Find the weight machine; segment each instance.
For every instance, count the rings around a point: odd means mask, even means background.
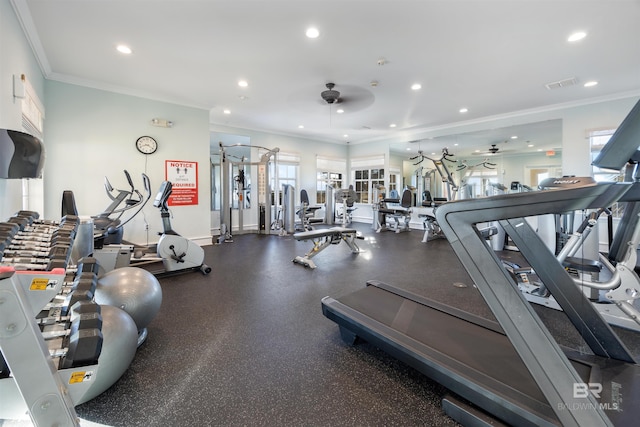
[[[427,242],[434,239],[445,238],[444,234],[436,219],[435,214],[436,208],[445,202],[455,200],[459,188],[454,179],[446,163],[455,161],[452,159],[453,155],[448,152],[448,148],[442,148],[442,154],[440,158],[436,159],[425,156],[422,151],[419,151],[417,156],[411,157],[410,160],[420,159],[414,165],[418,165],[426,159],[431,161],[435,167],[434,171],[438,173],[445,188],[447,197],[445,198],[435,196],[431,197],[431,201],[426,205],[433,208],[433,213],[426,213],[418,214],[419,218],[423,218],[423,222],[424,234],[422,242]],[[425,206],[425,201],[421,204]]]
[[[273,210],[277,213],[279,212],[280,201],[278,197],[273,200],[270,182],[269,164],[273,162],[276,182],[277,184],[277,155],[279,148],[270,149],[258,146],[243,144],[224,145],[220,142],[221,186],[220,233],[218,237],[212,239],[215,244],[233,241],[233,222],[232,199],[235,193],[238,197],[238,211],[236,232],[241,235],[244,231],[244,211],[247,205],[252,210],[253,204],[245,205],[248,196],[251,201],[250,184],[246,186],[246,174],[244,170],[244,166],[256,167],[257,177],[258,234],[272,234]],[[252,162],[243,157],[238,161],[233,161],[232,156],[227,152],[233,147],[247,147],[265,150],[258,162]],[[233,176],[234,166],[237,167],[238,174]],[[236,184],[236,188],[232,188],[232,182]]]
[[[446,147],[442,149],[442,155],[436,159],[424,155],[422,150],[418,151],[418,155],[410,158],[410,160],[420,159],[413,165],[415,166],[419,165],[425,160],[430,160],[433,164],[436,171],[445,187],[446,197],[446,201],[451,201],[456,199],[456,195],[459,189],[447,165],[447,162],[456,163],[452,159],[454,155],[449,153]],[[437,197],[441,193],[437,187],[435,187],[432,182],[429,190],[423,186],[423,191],[429,191]]]

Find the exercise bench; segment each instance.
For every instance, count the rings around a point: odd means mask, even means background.
[[[312,240],[314,245],[312,249],[303,256],[297,256],[292,261],[310,268],[315,269],[316,265],[311,259],[327,247],[332,244],[336,245],[343,241],[348,245],[352,253],[357,253],[361,252],[360,248],[356,244],[355,240],[364,238],[354,229],[339,227],[331,227],[333,228],[320,229],[296,233],[292,236],[299,241],[303,241]]]

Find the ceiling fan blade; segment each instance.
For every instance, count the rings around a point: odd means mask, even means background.
[[[375,100],[374,94],[366,88],[337,82],[333,89],[341,93],[338,100],[332,104],[328,104],[321,96],[321,93],[326,90],[325,84],[320,84],[292,90],[287,96],[287,102],[293,109],[310,112],[316,112],[320,113],[328,108],[339,104],[340,108],[344,109],[346,113],[359,111],[372,105]]]

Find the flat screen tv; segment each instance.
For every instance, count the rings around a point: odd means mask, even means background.
[[[41,141],[37,138],[29,134],[12,130],[0,129],[0,178],[12,179],[29,178],[41,178],[44,161],[44,147]]]

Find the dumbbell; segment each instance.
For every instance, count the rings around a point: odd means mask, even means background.
[[[31,241],[19,240],[15,241],[11,239],[7,239],[1,242],[4,244],[3,249],[20,250],[49,250],[51,246],[50,242]]]
[[[76,302],[81,301],[92,301],[94,297],[95,290],[87,289],[76,289],[78,290],[73,290],[66,295],[62,304],[60,308],[62,315],[68,315],[70,309]]]
[[[100,312],[100,306],[94,302],[82,301],[74,304],[71,310],[71,315],[65,319],[64,316],[61,320],[70,320],[69,328],[62,330],[41,333],[46,340],[58,338],[62,338],[62,346],[58,349],[51,349],[49,354],[53,357],[57,357],[61,358],[59,364],[60,369],[96,364],[102,348],[103,340],[103,336],[101,331],[102,325],[102,320]]]
[[[14,223],[4,222],[0,222],[0,235],[4,239],[10,239],[20,231],[20,226]]]
[[[90,257],[84,257],[78,260],[77,267],[77,274],[82,273],[92,273],[97,276],[99,273],[99,265],[97,259]]]
[[[15,257],[35,257],[52,258],[56,257],[59,258],[65,256],[69,250],[71,245],[67,242],[60,242],[47,248],[43,247],[38,247],[30,249],[5,249],[3,255],[8,258]]]
[[[43,242],[47,242],[54,243],[61,240],[71,240],[75,238],[76,230],[72,229],[57,228],[50,232],[36,232],[20,231],[13,236],[13,241],[23,241],[28,242],[32,241]]]
[[[22,217],[10,217],[6,222],[15,224],[19,226],[20,230],[23,230],[33,222],[28,219],[30,218]]]
[[[39,219],[39,213],[35,211],[25,210],[20,210],[14,214],[14,216],[32,218],[32,220],[36,220]]]
[[[90,291],[91,294],[95,294],[96,289],[98,280],[97,275],[92,272],[80,272],[76,276],[73,282],[71,287],[72,291]]]
[[[73,303],[67,315],[54,315],[40,316],[36,317],[36,322],[41,329],[54,325],[62,323],[70,323],[80,316],[85,314],[85,321],[89,319],[86,315],[90,315],[94,317],[101,314],[101,309],[100,305],[90,300],[80,300]],[[43,332],[43,337],[50,338],[53,336],[45,336],[46,332]],[[45,312],[42,310],[41,314]]]
[[[40,270],[44,270],[49,271],[55,268],[66,268],[71,254],[70,245],[57,244],[48,251],[18,250],[5,249],[0,260],[3,264],[12,265],[17,269]]]
[[[60,368],[72,368],[82,366],[97,364],[102,349],[103,339],[103,335],[100,329],[96,328],[87,328],[73,327],[79,322],[72,322],[70,334],[64,342],[67,349],[66,353],[60,362]]]
[[[39,319],[38,325],[44,328],[54,325],[64,324],[65,328],[47,331],[43,331],[42,335],[45,340],[69,336],[81,329],[91,329],[95,328],[101,331],[102,325],[102,319],[99,305],[90,301],[79,301],[74,304],[74,308],[78,303],[89,303],[82,307],[82,313],[72,308],[70,316],[52,316]]]

